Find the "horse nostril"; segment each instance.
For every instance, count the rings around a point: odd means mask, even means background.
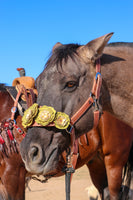
[[[37,155],[39,150],[38,149],[37,147],[32,147],[30,151],[30,156],[33,161]]]
[[[40,150],[37,146],[32,146],[29,151],[29,158],[30,158],[32,162],[39,162],[41,160],[42,156],[42,154]]]

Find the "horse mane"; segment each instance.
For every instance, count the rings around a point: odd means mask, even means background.
[[[79,46],[82,46],[78,44],[73,44],[73,43],[71,44],[61,45],[61,46],[56,48],[50,55],[50,57],[47,62],[46,65],[47,69],[49,66],[53,66],[55,65],[60,66],[58,65],[62,66],[62,62],[65,61],[65,64],[70,56],[73,61],[76,54],[77,56],[77,52],[76,51]]]
[[[72,44],[68,44],[62,45],[58,47],[52,52],[51,53],[47,62],[45,66],[46,69],[47,67],[47,69],[51,66],[57,65],[57,68],[59,68],[59,65],[62,69],[62,62],[65,62],[66,63],[69,57],[74,61],[75,55],[78,55],[77,51],[76,51],[78,47],[82,46],[78,44],[76,44],[70,43]],[[107,46],[114,47],[118,46],[122,46],[133,47],[133,43],[127,42],[115,42],[107,44]]]
[[[133,42],[113,42],[108,44],[107,45],[107,46],[116,47],[117,46],[121,46],[132,47],[133,49]]]
[[[6,91],[5,85],[6,87],[6,85],[2,83],[0,83],[0,91]]]

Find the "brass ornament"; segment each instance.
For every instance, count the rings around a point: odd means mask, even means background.
[[[24,128],[28,127],[29,126],[33,123],[33,119],[34,119],[38,112],[38,105],[39,104],[35,103],[24,112],[24,116],[22,118],[22,124]]]
[[[69,126],[70,122],[70,119],[68,115],[64,113],[60,112],[57,112],[54,122],[56,128],[61,129],[65,129]]]
[[[35,103],[24,112],[24,116],[22,118],[22,124],[24,128],[29,127],[33,122],[34,121],[42,126],[46,126],[51,123],[53,122],[56,128],[61,129],[65,129],[69,126],[70,122],[70,119],[68,115],[62,112],[56,112],[56,111],[53,107],[47,106],[45,105],[39,108],[37,103]]]
[[[44,105],[45,106],[43,106],[39,108],[39,112],[36,118],[35,117],[35,121],[39,124],[43,126],[47,126],[49,123],[53,122],[53,121],[55,117],[56,111],[53,107],[49,107]]]

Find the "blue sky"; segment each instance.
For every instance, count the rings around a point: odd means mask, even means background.
[[[67,43],[73,43],[86,44],[91,40],[110,32],[115,32],[110,42],[122,41],[129,42],[133,42],[133,0],[114,0],[110,1],[104,0],[0,0],[0,82],[9,85],[11,85],[14,78],[19,77],[18,71],[16,69],[17,67],[21,67],[25,68],[27,76],[31,76],[35,78],[41,73],[48,58],[50,52],[53,46],[56,42]]]

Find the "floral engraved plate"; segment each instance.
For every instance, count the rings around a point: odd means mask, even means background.
[[[33,123],[33,119],[34,119],[38,112],[38,104],[35,103],[24,112],[24,116],[22,118],[22,124],[24,128],[28,127]]]
[[[55,125],[56,128],[61,129],[65,129],[69,126],[70,122],[70,119],[68,115],[64,113],[60,112],[57,112],[56,117],[54,121]]]
[[[43,105],[45,106],[43,106],[39,108],[39,112],[36,118],[35,117],[35,122],[36,122],[41,125],[43,126],[47,126],[49,123],[53,122],[53,121],[55,117],[56,112],[54,108],[50,107]]]

